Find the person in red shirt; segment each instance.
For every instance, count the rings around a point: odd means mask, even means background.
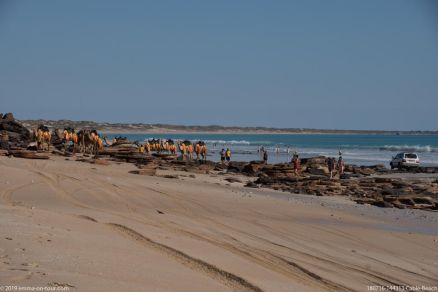
[[[299,175],[300,165],[300,161],[299,157],[297,153],[296,152],[293,156],[292,161],[295,176],[298,176]]]

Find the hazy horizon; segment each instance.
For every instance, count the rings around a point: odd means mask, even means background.
[[[438,131],[438,37],[438,4],[433,1],[273,1],[223,1],[219,2],[193,1],[146,2],[138,1],[18,1],[0,1],[0,111],[13,113],[19,119],[84,120],[101,122],[188,125],[219,125],[223,126],[360,130],[413,130]]]

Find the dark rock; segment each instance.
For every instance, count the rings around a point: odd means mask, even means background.
[[[247,187],[254,188],[258,188],[258,185],[255,183],[251,181],[250,181],[244,186]]]
[[[6,113],[6,114],[2,116],[2,120],[7,121],[5,122],[10,122],[15,120],[15,119],[12,113]]]
[[[399,198],[400,203],[404,204],[405,205],[412,206],[416,203],[410,198]]]
[[[242,172],[249,175],[256,175],[264,165],[263,162],[251,161],[251,162],[243,167]]]
[[[361,166],[362,167],[357,167],[353,168],[353,173],[359,174],[363,175],[368,176],[375,173],[376,171],[370,168],[365,167]]]
[[[360,174],[349,173],[345,173],[341,175],[340,178],[340,179],[344,179],[347,180],[345,179],[357,178],[361,176]]]
[[[377,177],[373,180],[377,183],[392,183],[393,180],[390,178]]]
[[[235,177],[228,177],[223,180],[225,180],[231,183],[242,183],[242,182],[239,178]]]
[[[385,201],[375,201],[370,204],[378,207],[387,208],[392,208],[393,206],[394,205],[390,203]]]
[[[164,178],[173,179],[177,179],[180,177],[177,175],[172,175],[168,174],[170,175],[165,175],[161,176]]]
[[[374,202],[375,202],[375,200],[367,198],[362,198],[360,199],[355,199],[354,201],[359,204],[370,204]]]
[[[399,202],[399,201],[396,201],[392,202],[392,203],[395,208],[402,209],[406,209],[406,205]]]
[[[245,162],[230,162],[227,169],[229,173],[230,172],[240,173],[244,170],[243,169],[247,163]]]
[[[411,199],[413,200],[415,204],[427,204],[432,205],[437,201],[435,200],[430,197],[415,197]]]
[[[0,120],[0,132],[1,148],[6,149],[9,147],[19,147],[26,148],[31,141],[31,134],[29,130],[25,128],[22,124],[15,120],[12,114],[8,113],[3,116]]]
[[[310,164],[322,165],[326,165],[327,161],[327,158],[324,156],[320,156],[316,157],[306,158],[301,158],[300,161],[302,165],[307,165],[305,164],[312,165]]]
[[[376,164],[378,165],[374,165],[368,166],[369,168],[374,170],[378,172],[385,172],[389,170],[384,166],[386,165],[380,164]]]
[[[313,175],[325,175],[329,173],[328,169],[327,167],[323,168],[324,167],[317,168],[309,167],[311,168],[307,168],[306,171],[307,172]]]

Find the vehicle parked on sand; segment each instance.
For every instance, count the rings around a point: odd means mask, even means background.
[[[418,155],[415,153],[408,153],[402,152],[393,157],[390,163],[391,169],[398,168],[398,169],[414,167],[419,167],[420,165],[420,161]]]

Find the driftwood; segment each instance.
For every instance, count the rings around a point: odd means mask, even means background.
[[[33,151],[23,150],[9,150],[7,154],[16,157],[30,159],[49,159],[49,156],[44,154],[40,154]]]

